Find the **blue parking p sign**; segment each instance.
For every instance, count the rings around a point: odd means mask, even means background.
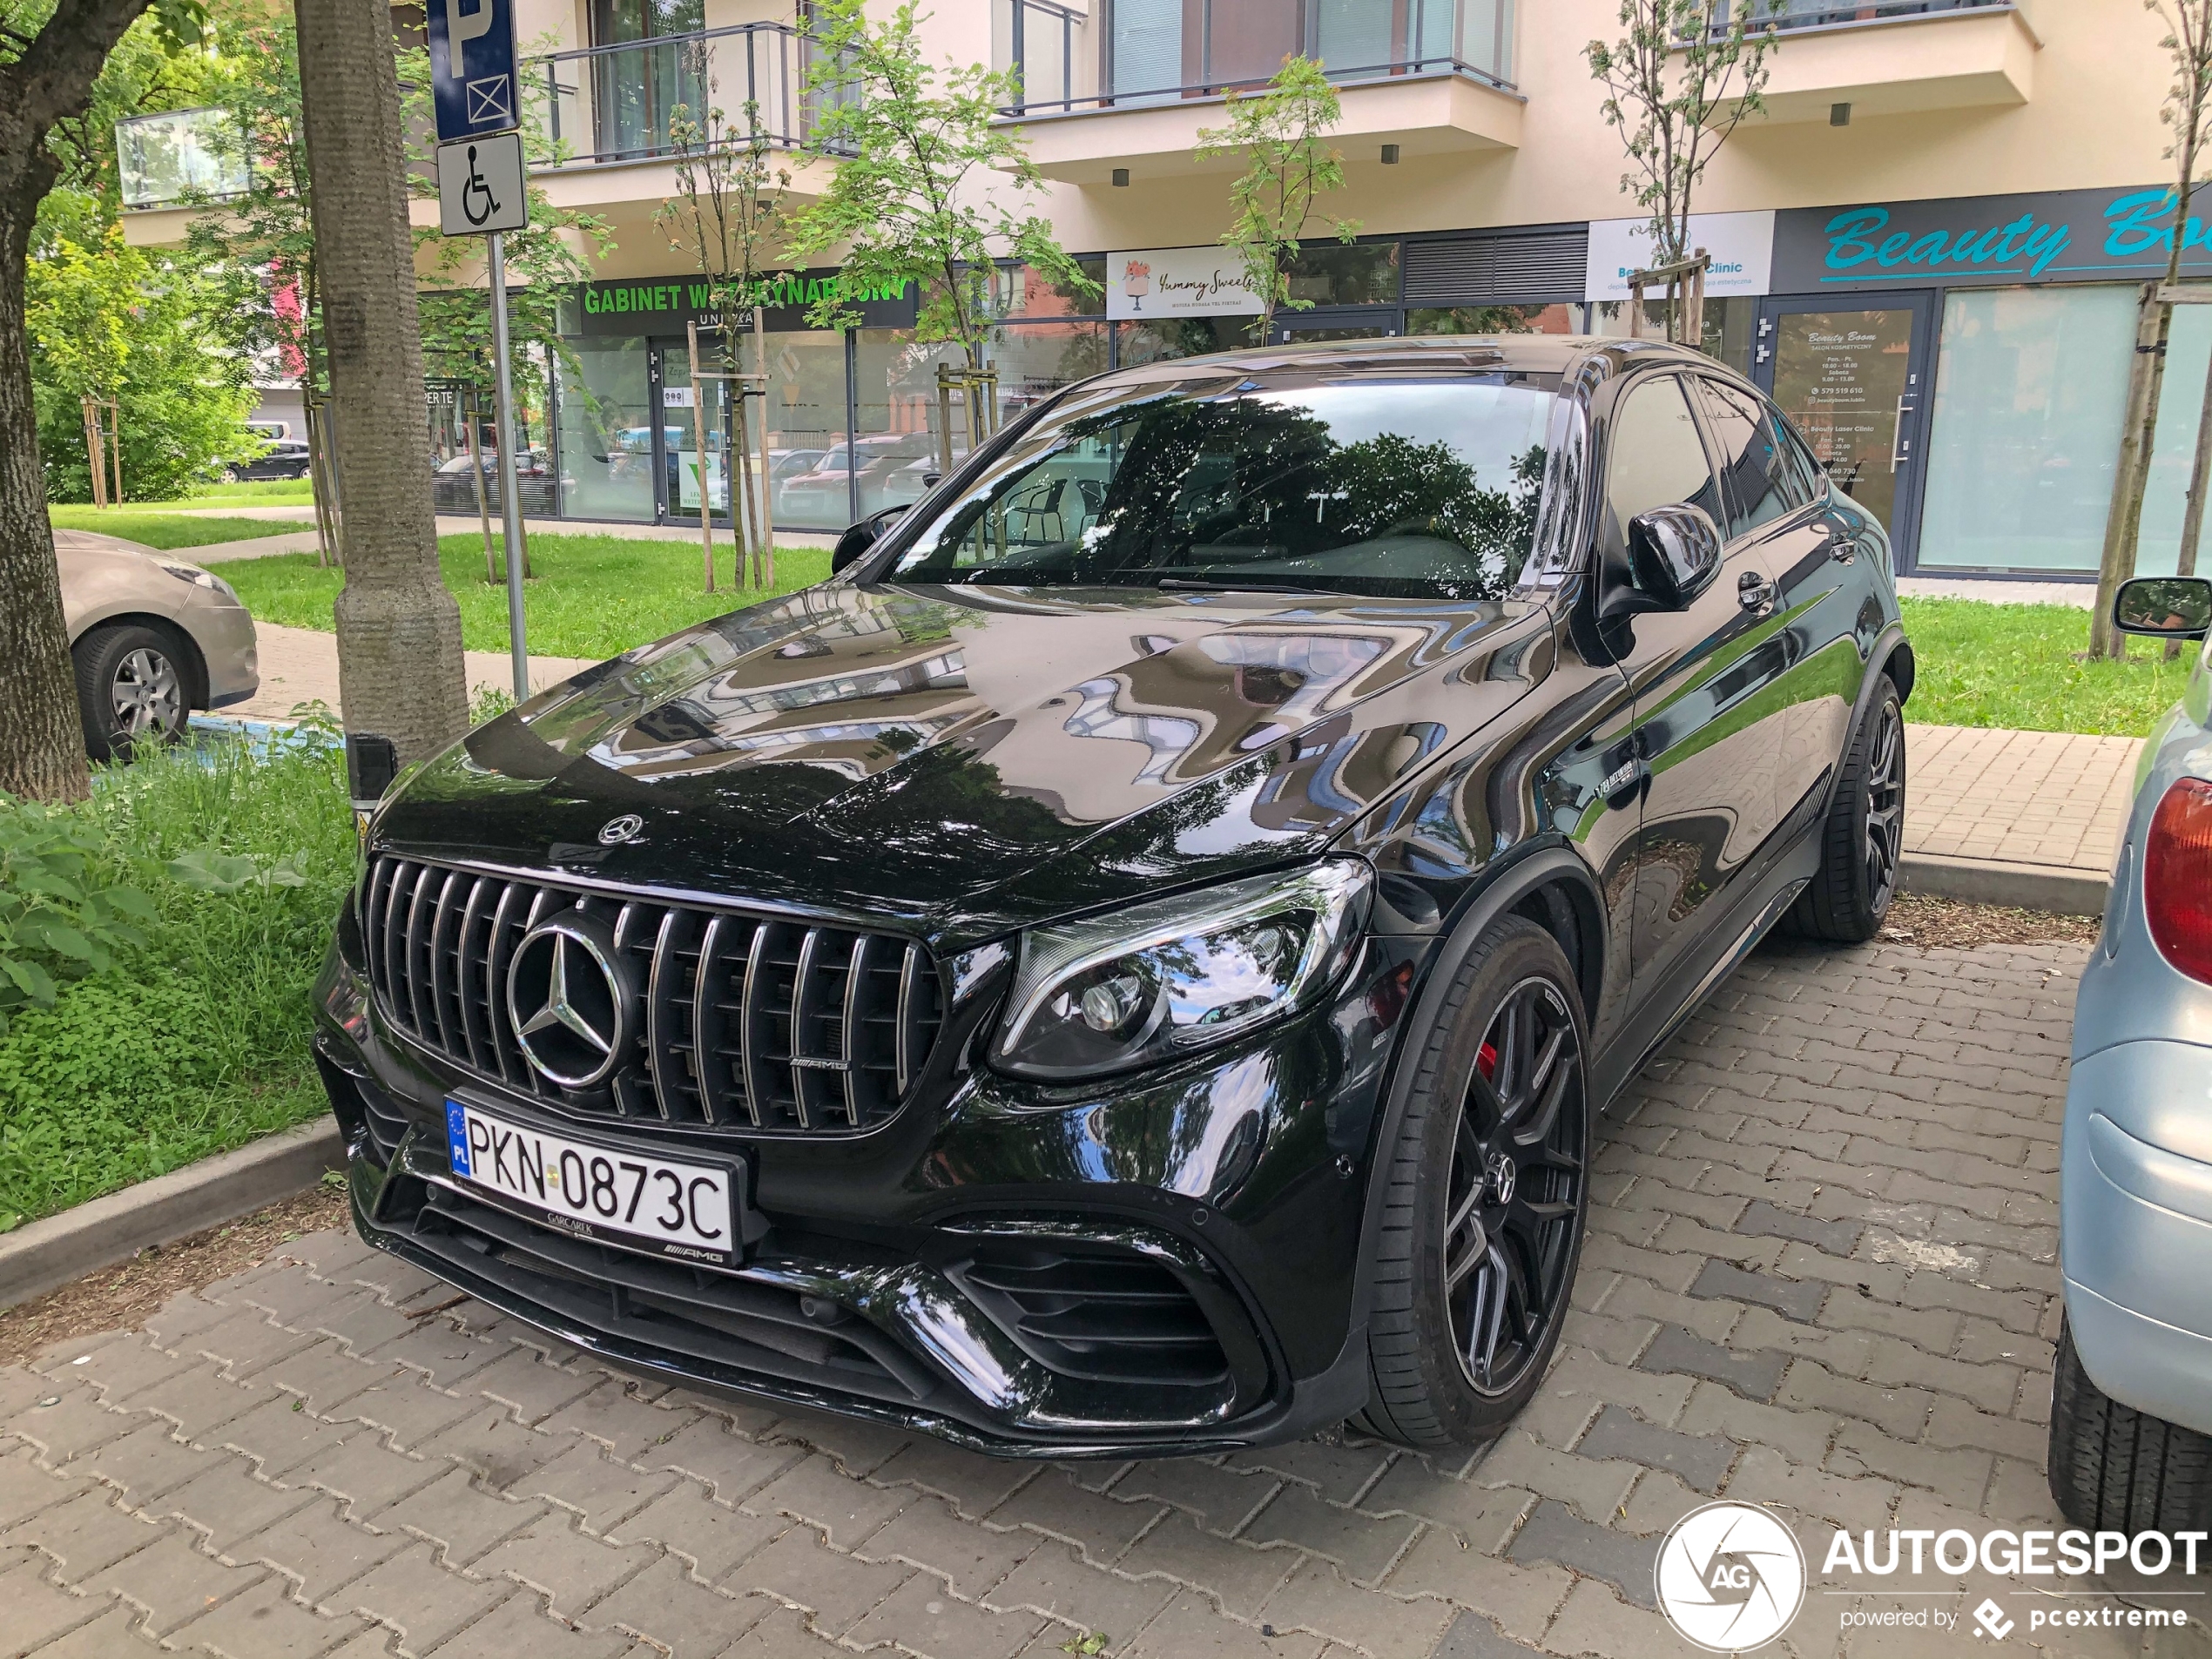
[[[437,136],[442,142],[451,142],[515,128],[519,125],[519,91],[512,0],[427,0],[426,9]]]

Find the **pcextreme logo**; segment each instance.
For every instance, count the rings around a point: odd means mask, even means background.
[[[1698,1648],[1722,1653],[1745,1653],[1769,1644],[1788,1627],[1804,1603],[1807,1575],[1805,1561],[1791,1530],[1770,1512],[1757,1505],[1723,1501],[1693,1510],[1680,1520],[1662,1541],[1656,1568],[1656,1590],[1661,1610],[1678,1633]]]

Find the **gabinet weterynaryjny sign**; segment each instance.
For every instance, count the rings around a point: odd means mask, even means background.
[[[1109,319],[1131,320],[1192,315],[1258,314],[1263,308],[1233,254],[1219,246],[1118,252],[1109,255],[1107,265],[1107,307]]]

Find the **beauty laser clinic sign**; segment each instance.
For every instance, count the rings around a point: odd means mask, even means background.
[[[1687,246],[1705,249],[1710,258],[1705,288],[1708,298],[1764,295],[1769,293],[1776,219],[1773,210],[1690,215]],[[1649,267],[1653,257],[1649,219],[1641,218],[1592,221],[1589,226],[1585,298],[1594,301],[1626,300],[1629,297],[1628,278],[1635,271]]]
[[[1111,253],[1107,263],[1107,311],[1110,320],[1133,320],[1197,315],[1257,314],[1263,307],[1246,283],[1241,267],[1227,249],[1217,246]]]

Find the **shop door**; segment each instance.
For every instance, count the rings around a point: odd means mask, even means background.
[[[1306,311],[1278,311],[1271,321],[1271,338],[1276,344],[1393,337],[1401,331],[1401,314],[1396,307],[1318,307]]]
[[[1932,294],[1885,295],[1878,304],[1855,307],[1820,298],[1763,300],[1753,355],[1755,378],[1809,441],[1838,487],[1875,514],[1890,532],[1900,571],[1913,568],[1919,527],[1934,328]]]
[[[714,522],[726,524],[729,515],[728,470],[725,461],[732,451],[732,422],[722,381],[703,379],[698,389],[698,405],[695,417],[688,346],[670,346],[658,348],[660,396],[664,417],[654,446],[659,521],[698,522],[702,477]],[[706,447],[703,465],[699,446],[702,426]],[[703,344],[702,368],[708,367]]]

